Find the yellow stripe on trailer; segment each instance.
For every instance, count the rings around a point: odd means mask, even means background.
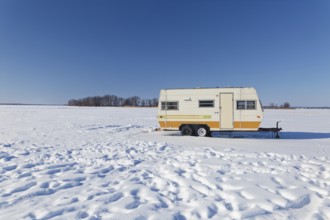
[[[210,115],[159,115],[158,118],[161,119],[210,119],[213,117]]]

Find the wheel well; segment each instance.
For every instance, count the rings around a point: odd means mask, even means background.
[[[199,127],[201,126],[206,127],[210,132],[210,129],[208,125],[206,124],[182,124],[179,126],[179,130],[181,131],[183,127],[187,125],[192,127],[193,129],[194,130],[195,130]]]

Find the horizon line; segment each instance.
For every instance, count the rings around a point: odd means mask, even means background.
[[[42,106],[70,106],[67,104],[50,104],[32,103],[0,103],[0,105],[25,105]],[[291,109],[307,108],[324,109],[330,109],[330,106],[292,106]],[[89,106],[92,107],[116,107],[114,106]],[[280,108],[267,108],[271,106],[263,106],[264,108],[273,109],[282,109]],[[89,107],[87,106],[82,106],[85,107]]]

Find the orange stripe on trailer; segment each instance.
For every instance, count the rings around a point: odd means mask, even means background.
[[[160,127],[166,129],[179,129],[179,127],[183,124],[204,124],[208,125],[210,129],[219,129],[220,131],[220,122],[208,121],[166,121],[168,122],[163,121],[159,121]],[[233,130],[248,129],[258,129],[261,123],[262,122],[251,121],[247,121],[249,122],[244,121],[240,122],[241,121],[235,121]]]
[[[159,121],[160,127],[163,128],[170,128],[174,129],[177,128],[177,129],[183,124],[205,124],[209,126],[209,128],[214,129],[219,129],[220,125],[220,123],[219,122],[207,121],[174,121],[166,121],[168,122],[163,121]]]

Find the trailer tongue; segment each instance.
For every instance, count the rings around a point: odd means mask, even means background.
[[[279,136],[281,130],[283,129],[278,127],[280,126],[279,125],[280,121],[276,122],[276,127],[270,128],[263,128],[261,127],[257,130],[260,132],[272,132],[273,139],[274,138],[280,138],[280,134]]]

